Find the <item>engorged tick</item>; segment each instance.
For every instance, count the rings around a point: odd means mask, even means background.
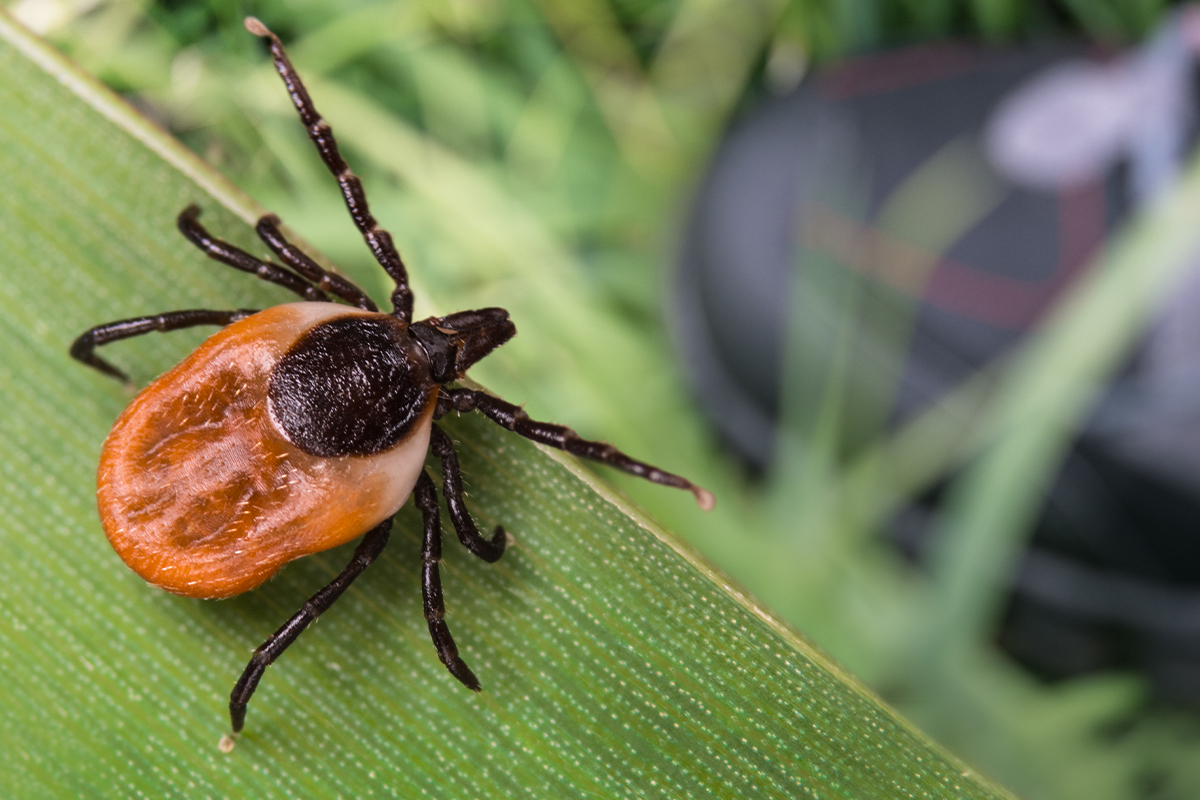
[[[440,660],[466,687],[479,692],[481,684],[459,655],[446,623],[440,576],[441,534],[436,489],[423,464],[430,449],[441,462],[443,495],[458,538],[471,553],[490,563],[502,557],[507,540],[501,526],[484,539],[466,509],[457,457],[451,439],[433,422],[448,413],[476,411],[521,436],[665,485],[689,490],[705,511],[714,505],[712,494],[681,477],[630,458],[610,445],[581,439],[568,427],[532,420],[518,407],[479,390],[451,387],[472,365],[516,334],[507,311],[493,307],[412,322],[412,297],[405,267],[389,235],[371,215],[361,183],[343,160],[328,124],[319,115],[277,36],[252,16],[244,23],[250,32],[268,40],[275,65],[314,144],[340,186],[349,212],[374,256],[394,282],[391,313],[381,313],[366,293],[344,278],[323,269],[284,237],[274,214],[259,219],[256,232],[281,263],[267,262],[212,236],[199,222],[199,207],[190,205],[177,216],[178,229],[210,258],[286,288],[305,300],[260,311],[185,310],[113,322],[87,330],[70,347],[73,358],[128,383],[126,375],[96,354],[95,347],[153,331],[165,332],[200,325],[223,326],[181,363],[146,387],[119,417],[104,444],[98,472],[98,506],[106,536],[125,563],[149,583],[189,598],[225,598],[259,587],[287,562],[363,537],[347,567],[258,648],[232,691],[229,705],[233,733],[242,730],[248,703],[266,669],[378,556],[388,541],[393,516],[412,494],[423,518],[422,583],[424,614]]]

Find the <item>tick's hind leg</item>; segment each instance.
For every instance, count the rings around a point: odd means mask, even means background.
[[[443,490],[453,525],[460,540],[467,549],[486,562],[493,563],[503,555],[506,544],[506,533],[500,525],[495,528],[491,539],[486,539],[481,536],[465,505],[461,474],[452,441],[438,425],[432,425],[431,450],[442,463]]]
[[[392,522],[390,517],[367,533],[357,547],[349,564],[336,578],[306,601],[304,606],[258,648],[232,691],[229,704],[233,732],[237,733],[243,728],[247,706],[266,668],[294,642],[304,630],[335,602],[350,585],[381,553],[388,541]]]
[[[477,410],[499,425],[524,437],[613,467],[658,484],[691,491],[702,510],[710,510],[716,503],[711,493],[684,478],[631,458],[610,444],[583,439],[566,426],[532,420],[520,407],[479,391],[467,389],[443,389],[439,393],[435,417],[439,417],[451,410],[463,412]]]
[[[202,325],[224,326],[248,317],[258,311],[247,309],[220,311],[195,309],[178,311],[117,321],[94,327],[80,335],[70,347],[70,355],[77,360],[119,380],[130,383],[126,374],[95,354],[94,350],[98,346],[155,331],[166,332]]]
[[[257,258],[235,246],[213,236],[197,221],[201,211],[197,205],[190,205],[177,216],[177,227],[184,236],[210,258],[239,270],[253,274],[262,280],[282,286],[305,300],[327,302],[329,296],[298,275],[284,268]]]
[[[468,688],[478,692],[481,688],[478,680],[460,656],[445,620],[445,609],[440,577],[439,563],[442,557],[440,520],[435,488],[428,474],[423,469],[414,488],[415,504],[422,514],[424,531],[422,550],[422,588],[424,615],[427,621],[430,634],[440,659],[454,677]]]

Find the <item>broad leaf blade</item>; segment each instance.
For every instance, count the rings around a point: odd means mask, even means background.
[[[347,547],[295,563],[259,591],[219,604],[173,597],[147,586],[122,565],[105,542],[93,506],[94,468],[101,441],[129,397],[111,381],[72,362],[65,353],[74,335],[101,321],[178,308],[263,306],[287,300],[280,292],[207,261],[174,231],[174,214],[189,202],[201,202],[212,230],[251,248],[253,207],[194,158],[26,33],[0,19],[0,164],[7,183],[0,195],[0,246],[6,261],[0,288],[0,327],[7,343],[0,364],[0,496],[4,513],[0,535],[0,737],[7,766],[0,774],[3,796],[413,796],[420,792],[441,796],[997,797],[1002,795],[925,740],[834,665],[576,465],[473,417],[447,422],[460,444],[472,509],[483,525],[505,524],[517,543],[497,565],[482,564],[448,541],[444,575],[451,628],[486,689],[478,696],[457,685],[437,661],[420,611],[417,516],[406,508],[386,554],[268,673],[250,708],[247,732],[231,755],[218,752],[229,691],[251,649],[348,559]],[[167,368],[202,336],[194,331],[113,345],[110,355],[143,381]]]

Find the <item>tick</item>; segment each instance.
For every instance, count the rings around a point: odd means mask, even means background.
[[[510,432],[664,485],[689,490],[705,511],[714,505],[712,494],[681,477],[633,459],[608,444],[582,439],[568,427],[530,419],[520,407],[478,390],[451,386],[475,363],[515,335],[516,329],[505,309],[488,308],[412,321],[413,298],[405,267],[389,235],[371,215],[361,182],[342,159],[330,127],[317,111],[277,36],[251,16],[245,28],[268,41],[274,64],[314,145],[339,185],[350,215],[376,260],[396,284],[386,314],[355,284],[322,268],[284,237],[274,214],[259,219],[255,231],[280,263],[267,262],[209,234],[193,204],[177,215],[178,230],[210,258],[290,290],[304,300],[259,311],[191,309],[117,321],[91,328],[76,339],[69,353],[79,361],[125,382],[128,376],[95,353],[97,346],[140,335],[206,325],[222,327],[182,362],[141,391],[118,418],[103,446],[98,472],[98,507],[107,538],[125,563],[150,584],[193,598],[226,598],[259,587],[288,562],[362,537],[348,566],[257,648],[231,694],[229,707],[233,733],[243,728],[248,703],[267,667],[380,555],[388,540],[393,517],[411,495],[423,517],[422,591],[424,615],[439,659],[462,685],[479,692],[480,682],[460,656],[447,624],[439,571],[441,532],[436,487],[424,464],[430,450],[440,462],[443,497],[459,540],[475,556],[492,563],[504,554],[507,533],[498,525],[489,538],[481,535],[465,506],[459,465],[451,438],[434,422],[448,413],[478,411]]]

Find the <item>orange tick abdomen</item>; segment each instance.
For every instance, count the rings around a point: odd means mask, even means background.
[[[396,512],[407,498],[425,460],[437,387],[432,390],[421,420],[404,440],[385,452],[364,456],[319,457],[307,454],[287,440],[269,411],[268,390],[272,370],[296,340],[316,324],[342,315],[384,316],[327,303],[297,303],[274,307],[230,325],[212,336],[184,361],[143,390],[118,419],[104,445],[98,472],[98,499],[102,523],[109,541],[125,563],[145,580],[177,594],[207,598],[228,597],[259,586],[288,561],[351,541]]]

